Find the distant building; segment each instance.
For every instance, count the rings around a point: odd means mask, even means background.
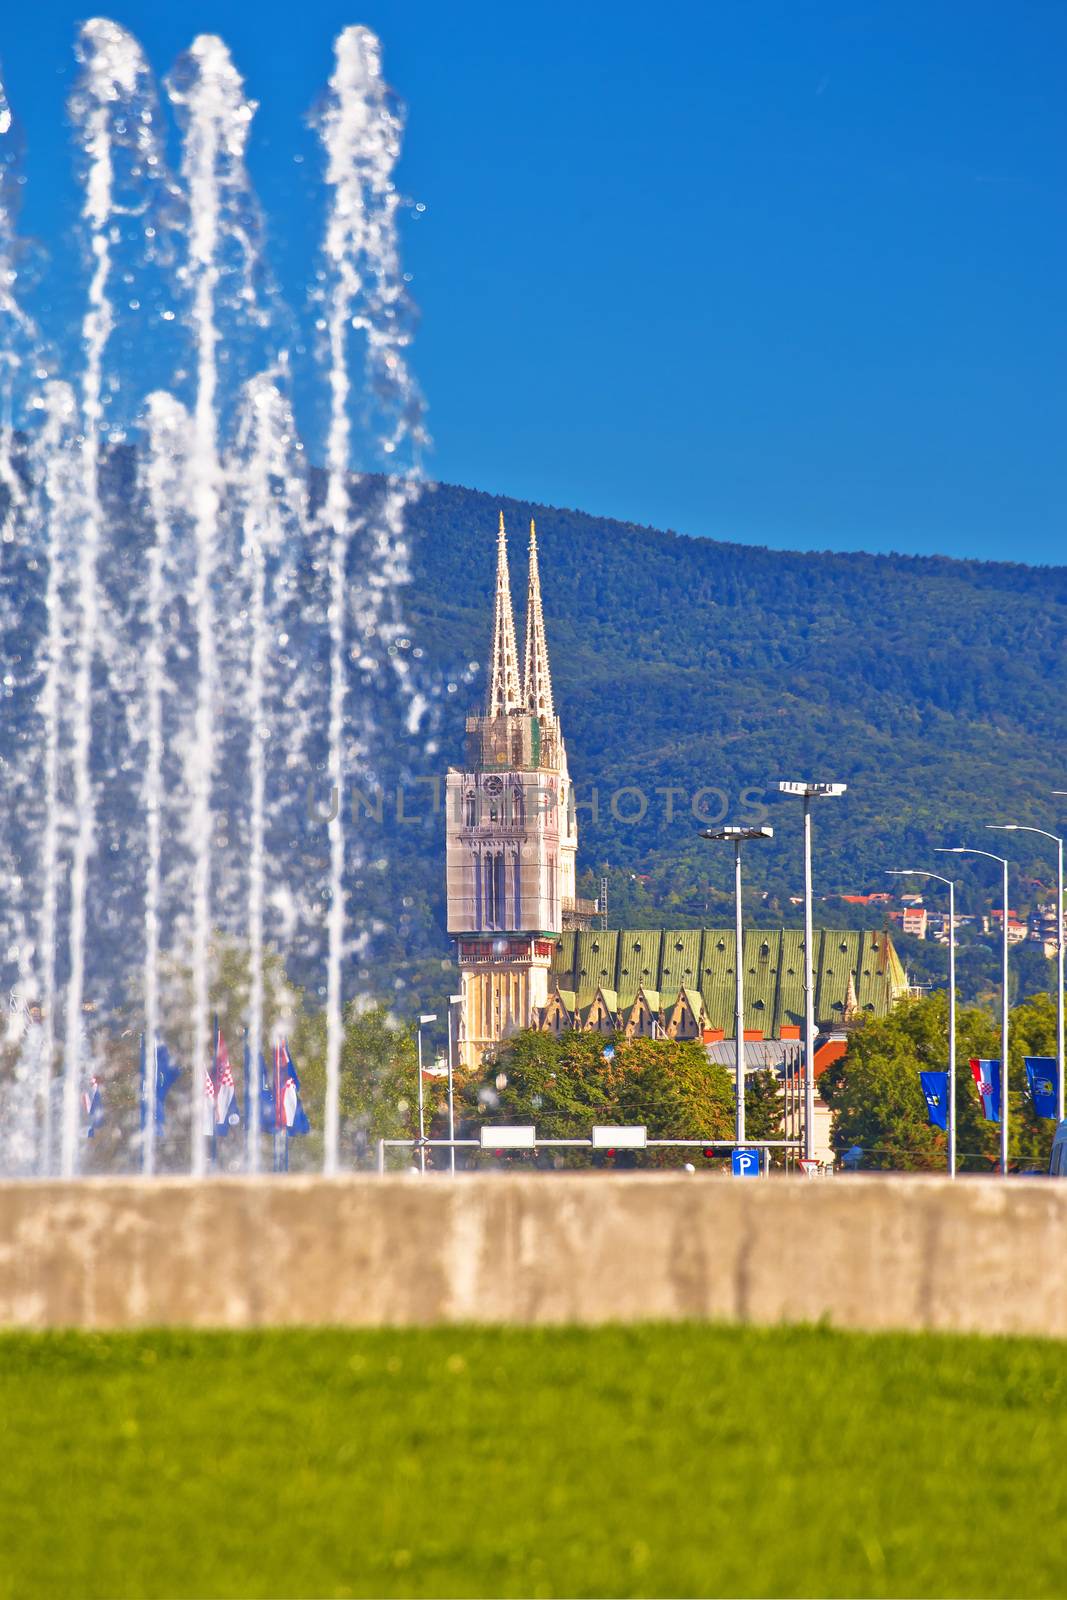
[[[730,929],[589,931],[562,934],[551,961],[549,1001],[538,1025],[558,1034],[571,1029],[642,1036],[701,1038],[710,1034],[732,1039],[735,1031],[734,930]],[[906,977],[895,947],[886,933],[857,930],[815,930],[816,1026],[824,1030],[856,1023],[866,1017],[885,1015],[906,992]],[[803,932],[798,929],[747,929],[744,937],[746,1036],[754,1041],[787,1038],[804,1025]]]
[[[926,908],[920,905],[911,905],[904,909],[901,920],[902,932],[908,935],[925,940],[927,936],[928,914]]]
[[[1028,924],[1018,912],[1009,908],[1008,917],[1008,945],[1014,945],[1025,941],[1029,932]],[[994,908],[990,913],[983,915],[982,921],[983,931],[988,934],[995,931],[999,932],[1003,922],[1003,908]]]
[[[803,1139],[804,1118],[803,1046],[798,1038],[784,1037],[776,1040],[756,1041],[745,1038],[745,1076],[765,1071],[771,1071],[777,1080],[782,1106],[782,1129],[784,1139]],[[833,1166],[834,1156],[831,1142],[832,1122],[830,1109],[819,1092],[819,1080],[833,1061],[839,1059],[847,1048],[847,1032],[830,1030],[817,1038],[814,1064],[815,1086],[813,1145],[815,1158],[826,1166]],[[705,1047],[708,1058],[722,1066],[732,1075],[736,1065],[735,1046],[732,1040],[708,1042]]]

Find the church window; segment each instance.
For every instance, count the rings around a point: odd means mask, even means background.
[[[503,852],[499,852],[495,857],[496,894],[497,898],[497,917],[499,925],[503,926],[506,921],[505,908],[505,865]]]
[[[485,906],[485,922],[487,927],[502,927],[505,922],[505,860],[502,852],[489,852],[483,859],[484,896]]]

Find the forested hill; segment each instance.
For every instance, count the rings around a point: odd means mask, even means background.
[[[630,920],[661,922],[700,912],[708,883],[726,884],[723,852],[699,839],[687,797],[706,787],[729,796],[728,820],[749,820],[764,796],[776,838],[749,849],[745,867],[751,884],[787,899],[799,882],[799,807],[775,796],[780,776],[847,781],[848,796],[818,808],[818,887],[846,891],[883,883],[887,867],[939,864],[932,848],[943,843],[990,844],[983,824],[1004,818],[1050,827],[1057,814],[1049,791],[1067,784],[1067,569],[864,554],[788,553],[694,538],[442,485],[427,493],[410,513],[413,582],[405,598],[414,642],[426,652],[426,665],[459,688],[445,695],[439,765],[461,758],[463,716],[484,691],[481,672],[466,686],[461,675],[488,652],[498,508],[508,519],[518,626],[524,601],[528,518],[536,515],[553,682],[580,802],[598,790],[599,813],[580,811],[580,865],[596,872],[609,865],[617,907]],[[420,828],[423,853],[415,869],[436,912],[443,896],[443,857]],[[1047,882],[1052,876],[1040,842],[1019,838],[1014,854]],[[960,864],[960,874],[988,901],[994,866]],[[650,875],[635,899],[626,886],[631,872]],[[709,794],[703,809],[717,816],[723,803]]]

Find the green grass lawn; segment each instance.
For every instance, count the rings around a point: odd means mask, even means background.
[[[1067,1588],[1062,1540],[1067,1504],[1067,1352],[1057,1343],[918,1336],[857,1336],[816,1329],[759,1331],[687,1325],[583,1330],[460,1329],[192,1334],[4,1336],[0,1339],[0,1593],[4,1596],[686,1595],[1055,1595]]]

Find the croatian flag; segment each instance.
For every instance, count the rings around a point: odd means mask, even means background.
[[[286,1040],[276,1047],[275,1088],[275,1127],[279,1130],[284,1129],[289,1137],[305,1135],[310,1132],[310,1125],[301,1101],[299,1080]]]
[[[205,1072],[204,1099],[204,1132],[207,1137],[214,1138],[217,1130],[215,1109],[216,1101],[215,1084],[212,1070],[208,1068]]]
[[[216,1035],[214,1083],[214,1100],[215,1132],[220,1135],[226,1135],[231,1127],[236,1127],[240,1121],[240,1114],[233,1075],[226,1045],[220,1028]]]
[[[101,1097],[99,1080],[94,1074],[90,1079],[88,1088],[81,1094],[82,1102],[87,1121],[86,1138],[92,1138],[103,1120],[103,1106]]]
[[[1025,1057],[1025,1066],[1035,1112],[1041,1118],[1056,1119],[1057,1111],[1058,1065],[1056,1057]]]
[[[970,1067],[980,1095],[985,1119],[994,1122],[1000,1122],[1001,1110],[1000,1060],[995,1060],[971,1058]]]
[[[947,1131],[948,1103],[948,1073],[944,1071],[921,1071],[920,1075],[921,1083],[928,1110],[929,1124]]]

